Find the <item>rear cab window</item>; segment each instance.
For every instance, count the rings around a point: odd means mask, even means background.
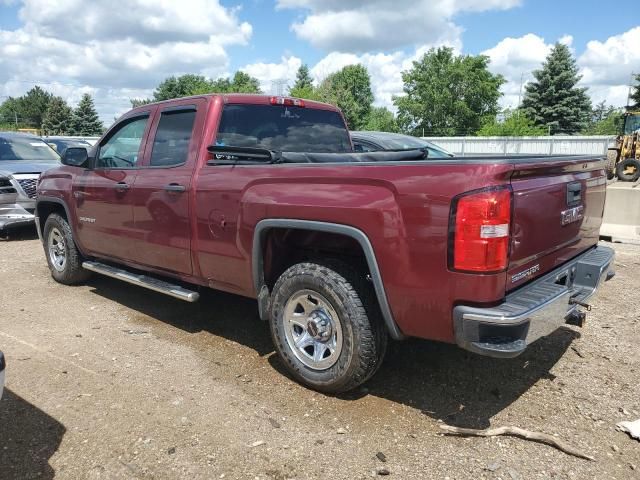
[[[294,106],[238,104],[229,104],[224,107],[216,140],[217,146],[262,148],[274,151],[293,152],[336,153],[353,151],[350,137],[342,116],[336,111]]]

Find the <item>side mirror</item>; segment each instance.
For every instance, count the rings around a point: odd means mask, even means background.
[[[88,163],[88,153],[86,148],[82,147],[68,147],[65,151],[62,157],[62,164],[69,166],[80,167],[86,167]]]

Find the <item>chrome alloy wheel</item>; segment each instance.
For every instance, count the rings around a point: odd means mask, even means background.
[[[47,241],[50,262],[57,271],[62,272],[64,271],[66,264],[67,257],[66,252],[66,244],[63,236],[59,229],[54,227],[49,233]]]
[[[306,366],[314,370],[325,370],[333,366],[339,358],[342,348],[342,327],[338,315],[326,298],[314,291],[305,289],[295,292],[286,303],[284,310],[284,327],[286,339],[289,346],[296,358]]]

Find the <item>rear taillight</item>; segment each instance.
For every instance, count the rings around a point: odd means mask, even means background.
[[[486,273],[504,271],[508,265],[512,196],[510,189],[502,188],[474,192],[458,197],[454,202],[452,210],[449,262],[451,268],[462,271]]]
[[[305,102],[302,100],[297,98],[283,97],[274,96],[270,98],[271,105],[295,106],[300,107],[305,107]]]

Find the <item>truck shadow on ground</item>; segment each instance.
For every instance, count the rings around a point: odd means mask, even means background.
[[[9,390],[5,389],[0,404],[0,477],[4,479],[32,478],[51,479],[55,478],[55,472],[49,463],[50,459],[58,449],[66,430],[64,426],[55,419]]]
[[[356,401],[366,395],[372,395],[407,405],[447,424],[472,428],[487,428],[491,418],[514,402],[540,380],[554,381],[555,377],[550,371],[580,334],[570,329],[561,328],[551,335],[534,343],[519,357],[512,359],[496,359],[479,356],[450,345],[416,339],[399,342],[391,342],[384,363],[376,375],[362,388],[339,397],[344,400]],[[202,291],[200,302],[189,304],[135,287],[126,286],[115,280],[95,276],[89,282],[95,293],[133,309],[154,320],[158,320],[190,333],[207,332],[252,348],[261,356],[267,356],[272,367],[285,376],[290,376],[277,355],[270,355],[274,350],[267,323],[258,320],[256,301],[238,296],[210,290]]]

